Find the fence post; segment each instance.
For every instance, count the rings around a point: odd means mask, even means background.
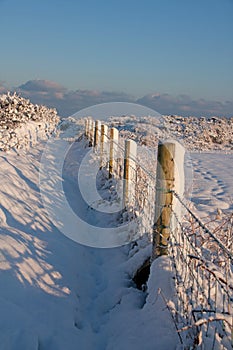
[[[92,147],[94,144],[94,130],[95,126],[94,121],[93,119],[90,119],[89,129],[90,137],[89,136],[90,140],[90,146]]]
[[[88,117],[87,120],[87,134],[86,135],[89,142],[90,140],[90,117]]]
[[[94,141],[94,147],[98,148],[100,140],[101,130],[101,122],[98,120],[96,120],[95,123]]]
[[[117,173],[117,157],[118,145],[119,131],[115,128],[111,128],[110,131],[110,145],[109,164],[109,178],[112,178],[115,174],[115,178],[118,174]]]
[[[85,135],[88,139],[88,131],[89,125],[88,124],[89,122],[87,117],[85,120]]]
[[[101,136],[100,153],[100,168],[104,167],[106,164],[105,165],[107,149],[108,135],[108,126],[104,124],[102,124],[101,127]]]
[[[179,198],[183,198],[185,189],[185,181],[184,164],[185,150],[184,148],[179,142],[175,141],[176,146],[175,147],[175,172],[174,176],[175,180],[174,185],[174,191],[181,197]],[[173,202],[173,210],[176,214],[176,219],[173,215],[172,226],[171,224],[172,230],[178,229],[179,228],[178,221],[181,221],[185,210],[179,200],[174,195]]]
[[[86,136],[89,142],[89,148],[92,144],[91,143],[91,132],[92,124],[92,120],[89,116],[87,119],[87,121],[85,126],[86,128]]]
[[[158,146],[157,166],[156,181],[155,211],[153,233],[152,261],[159,256],[168,254],[168,242],[170,235],[170,230],[172,213],[173,193],[171,192],[174,188],[175,164],[174,160],[175,158],[175,143],[170,142],[162,143],[160,142]]]
[[[131,140],[126,140],[125,143],[124,167],[123,186],[123,206],[124,208],[131,204],[133,199],[135,195],[135,191],[136,171],[136,163],[137,149],[137,145],[135,141]]]

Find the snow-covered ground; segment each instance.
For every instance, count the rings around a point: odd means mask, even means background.
[[[151,350],[159,346],[160,349],[175,348],[179,340],[164,301],[156,293],[160,285],[150,283],[148,300],[145,293],[134,287],[131,277],[149,253],[148,246],[139,251],[130,251],[130,246],[108,249],[90,248],[74,242],[59,232],[49,218],[41,201],[39,185],[39,174],[40,160],[44,145],[40,145],[26,153],[23,150],[19,156],[13,152],[0,154],[1,179],[0,198],[1,239],[0,250],[0,307],[1,311],[0,330],[0,350],[48,350],[79,349],[83,350],[122,349],[142,349]],[[169,283],[171,279],[169,269],[163,277],[164,293],[170,298],[173,291]],[[156,263],[163,265],[168,269],[168,260],[162,261]],[[65,181],[75,181],[71,172]],[[53,188],[53,180],[48,185],[48,190]]]
[[[218,209],[233,211],[233,184],[232,180],[233,168],[233,154],[227,154],[223,153],[192,153],[191,156],[194,173],[194,182],[193,186],[192,199],[201,215],[208,213],[212,213]]]
[[[132,282],[132,277],[137,269],[150,254],[150,246],[140,245],[133,248],[131,244],[121,247],[104,249],[87,247],[71,240],[61,233],[51,220],[43,204],[40,192],[39,171],[45,143],[41,142],[35,147],[26,152],[22,150],[18,156],[14,151],[0,153],[1,184],[0,191],[0,308],[1,312],[0,325],[0,350],[7,350],[127,350],[131,349],[138,350],[163,350],[179,348],[180,341],[164,298],[168,300],[173,299],[175,294],[169,258],[159,258],[152,266],[147,292],[139,291]],[[191,153],[194,171],[193,200],[199,213],[204,216],[209,212],[214,211],[218,208],[232,210],[233,187],[231,181],[233,166],[233,155],[218,153]],[[75,201],[75,188],[76,174],[71,160],[65,165],[63,182],[65,188],[70,189],[70,199],[77,211],[80,205],[79,198]],[[47,184],[47,192],[52,191],[55,180],[52,175]],[[64,133],[60,135],[69,143],[69,130],[63,126]],[[77,152],[83,153],[83,144],[75,142]],[[83,215],[90,215],[88,207],[83,207]]]

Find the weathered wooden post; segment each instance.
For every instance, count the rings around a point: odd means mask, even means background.
[[[108,126],[104,124],[102,124],[101,127],[101,136],[100,153],[100,168],[106,166],[106,156],[107,152],[108,136]]]
[[[90,119],[90,129],[89,127],[90,131],[89,129],[90,135],[90,146],[92,147],[94,144],[94,136],[95,124],[93,119]]]
[[[86,136],[89,141],[90,135],[90,119],[89,116],[86,120]]]
[[[92,120],[89,116],[87,119],[87,125],[86,123],[87,128],[87,132],[86,135],[89,142],[89,146],[91,146],[91,134]]]
[[[119,131],[115,128],[111,128],[110,131],[110,141],[109,166],[109,178],[112,178],[113,176],[117,177],[118,176],[117,171],[117,159],[118,145]]]
[[[85,135],[87,139],[88,137],[88,128],[89,128],[88,124],[89,122],[87,117],[85,120]]]
[[[94,147],[97,148],[98,148],[100,142],[101,128],[101,124],[100,120],[96,120],[95,123],[94,141]]]
[[[126,140],[125,143],[124,167],[124,171],[123,180],[124,178],[123,187],[123,206],[124,208],[130,205],[133,201],[135,196],[136,174],[136,163],[137,149],[137,145],[135,141],[131,140]]]
[[[168,242],[170,235],[170,231],[172,214],[173,194],[172,190],[174,189],[175,163],[174,161],[175,157],[175,143],[169,142],[164,143],[159,143],[158,148],[157,164],[156,185],[155,208],[153,235],[152,261],[159,256],[168,254]]]

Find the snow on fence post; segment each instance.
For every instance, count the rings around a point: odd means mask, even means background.
[[[94,141],[94,147],[97,148],[98,148],[100,142],[101,128],[101,124],[100,120],[96,120],[95,123]]]
[[[88,139],[88,127],[89,129],[88,122],[89,124],[88,118],[85,118],[85,135]]]
[[[117,161],[118,144],[119,132],[116,128],[111,128],[110,131],[110,145],[109,164],[109,178],[112,178],[113,176],[118,177],[117,166],[118,166]]]
[[[94,144],[94,138],[95,124],[93,119],[90,119],[90,125],[89,123],[90,127],[90,132],[89,130],[90,134],[90,146],[92,147]]]
[[[104,124],[102,124],[101,127],[101,132],[100,155],[100,168],[106,166],[106,157],[107,153],[108,137],[108,126]]]
[[[124,208],[128,206],[132,203],[135,196],[136,174],[136,163],[137,149],[137,145],[135,141],[131,140],[126,140],[125,143],[124,167],[123,186],[123,206]]]
[[[160,142],[158,146],[157,164],[156,181],[155,211],[154,220],[153,234],[152,257],[152,261],[159,256],[168,254],[168,242],[170,235],[171,220],[172,216],[173,193],[175,177],[175,148],[176,144],[173,142],[166,142],[164,143]]]
[[[86,136],[89,142],[89,147],[92,146],[91,141],[91,133],[92,123],[92,119],[89,117],[87,117],[86,130]]]
[[[185,183],[184,164],[185,149],[179,142],[175,141],[174,140],[175,144],[175,174],[174,191],[181,197],[179,198],[183,198],[185,189]],[[177,220],[181,221],[182,217],[184,213],[184,209],[182,205],[178,199],[174,196],[173,201],[173,210],[176,214],[176,218],[175,219],[173,214],[173,218],[171,226],[172,230],[178,229],[177,226]]]
[[[86,131],[85,129],[86,136],[89,141],[90,137],[90,119],[88,116],[86,119],[86,125],[85,123]]]

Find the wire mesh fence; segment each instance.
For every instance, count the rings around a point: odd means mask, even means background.
[[[176,293],[176,300],[172,312],[177,323],[184,348],[217,349],[231,349],[233,345],[233,231],[233,215],[222,221],[214,228],[211,224],[211,220],[204,224],[191,209],[181,196],[174,190],[169,190],[173,196],[173,202],[177,201],[179,205],[173,205],[171,211],[172,215],[171,222],[168,253],[171,259],[173,268]],[[143,163],[141,156],[133,157],[129,156],[128,164],[131,174],[131,193],[130,200],[121,213],[124,220],[136,220],[136,229],[140,236],[147,235],[149,241],[152,242],[153,229],[155,224],[156,171],[156,160],[152,170],[148,165],[148,161]],[[120,136],[116,144],[117,148],[113,177],[117,180],[115,185],[123,187],[125,160],[125,138]],[[105,169],[109,169],[109,143],[113,142],[106,133],[105,151],[100,156],[103,162]],[[95,148],[97,156],[101,151],[101,145]],[[183,209],[177,212],[176,207]]]
[[[136,224],[137,236],[142,236],[146,234],[149,240],[151,240],[154,220],[154,214],[155,182],[155,174],[152,174],[140,161],[138,153],[136,157],[129,156],[128,166],[131,174],[130,176],[129,193],[130,200],[123,209],[122,216],[124,221],[131,220],[135,220]],[[111,142],[115,143],[117,147],[115,163],[115,166],[113,170],[114,178],[118,180],[116,184],[118,192],[124,197],[123,189],[125,180],[124,177],[124,172],[126,159],[125,156],[125,138],[120,136],[117,143],[109,138],[109,135],[106,135],[107,140],[106,148],[108,148],[110,143]],[[109,169],[109,161],[108,156],[105,159],[105,168]]]
[[[175,310],[177,321],[180,326],[183,338],[191,344],[195,344],[201,348],[206,349],[216,349],[220,346],[226,346],[222,348],[230,349],[233,345],[233,310],[232,306],[233,298],[233,288],[232,269],[233,255],[231,250],[232,242],[230,244],[231,247],[227,246],[214,234],[200,220],[187,206],[177,193],[173,193],[187,211],[181,222],[174,210],[173,212],[173,226],[175,222],[170,239],[170,253],[175,273],[175,281],[177,293],[177,300]]]

